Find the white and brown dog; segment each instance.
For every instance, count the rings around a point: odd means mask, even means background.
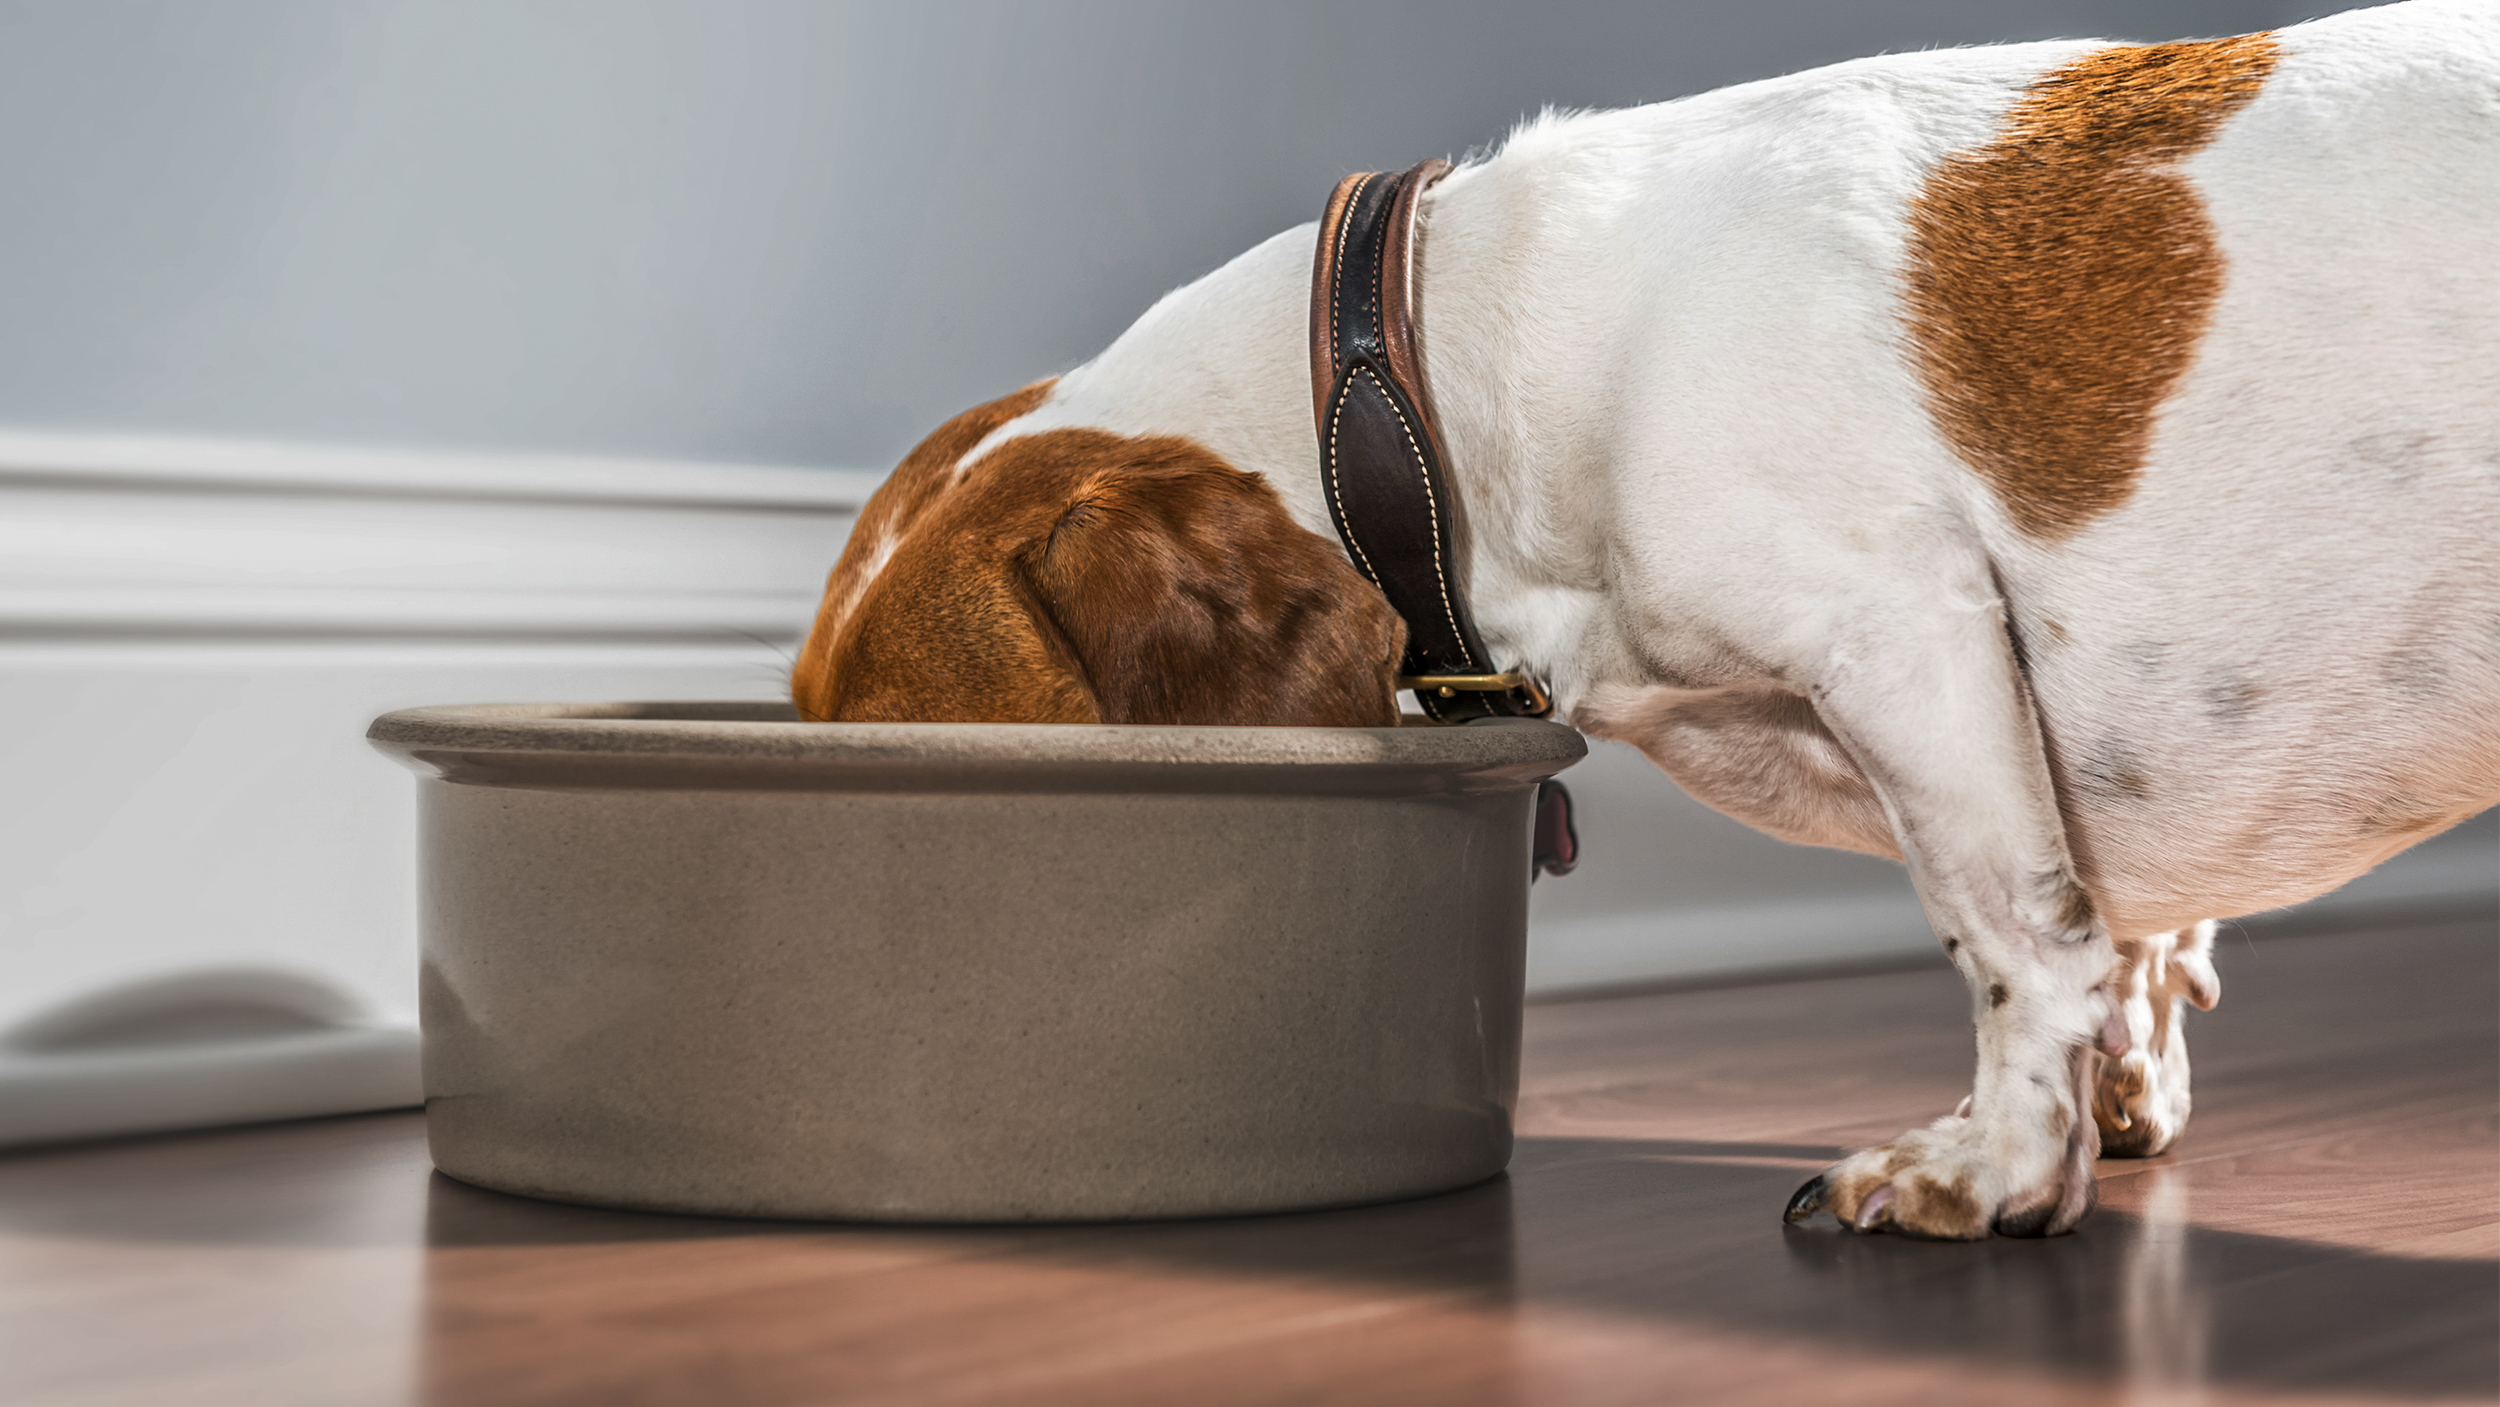
[[[2418,0],[2244,38],[2144,47],[2062,42],[1885,56],[1635,110],[1541,118],[1431,191],[1416,255],[1424,360],[1471,533],[1465,580],[1491,653],[1546,680],[1568,721],[1638,746],[1697,797],[1778,837],[1900,857],[1973,997],[1979,1065],[1965,1109],[1835,1165],[1790,1210],[1940,1237],[2060,1231],[2086,1213],[2095,1151],[2159,1152],[2190,1108],[2178,1003],[2215,1001],[2210,919],[2297,902],[2500,800],[2500,4]],[[1094,362],[955,419],[915,450],[868,508],[836,570],[792,689],[813,718],[1389,724],[1401,624],[1341,553],[1321,494],[1306,354],[1314,227],[1298,227],[1161,301]]]

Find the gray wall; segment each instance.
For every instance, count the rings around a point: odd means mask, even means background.
[[[1090,355],[1159,293],[1313,212],[1339,174],[1484,146],[1537,107],[1635,104],[1884,49],[2073,34],[2152,39],[2270,27],[2338,6],[2294,0],[1586,0],[1582,3],[1305,2],[788,4],[762,0],[408,0],[404,3],[260,0],[23,0],[0,8],[0,423],[883,467],[945,414]]]

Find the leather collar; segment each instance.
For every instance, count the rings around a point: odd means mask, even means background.
[[[1356,567],[1381,590],[1408,626],[1400,686],[1414,689],[1427,715],[1443,723],[1493,716],[1546,716],[1553,707],[1544,689],[1527,675],[1493,670],[1464,595],[1465,516],[1443,468],[1444,452],[1423,370],[1411,277],[1418,208],[1423,193],[1451,170],[1447,162],[1433,158],[1401,174],[1357,173],[1340,182],[1328,205],[1317,244],[1311,307],[1312,374],[1324,483],[1333,523]]]

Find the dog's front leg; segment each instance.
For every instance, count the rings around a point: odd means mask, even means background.
[[[2091,1108],[2096,1045],[2116,1055],[2127,1041],[2105,989],[2115,961],[2114,947],[2075,878],[2031,700],[2022,683],[1994,594],[1975,571],[1950,599],[1860,610],[1839,628],[1811,694],[1818,711],[1878,792],[1932,923],[1972,992],[1978,1059],[1971,1097],[1963,1110],[1842,1161],[1798,1191],[1787,1212],[1793,1222],[1827,1207],[1851,1226],[1946,1238],[2054,1234],[2071,1229],[2090,1210],[2098,1139]]]

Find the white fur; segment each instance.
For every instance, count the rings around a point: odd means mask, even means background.
[[[902,538],[890,529],[876,544],[863,562],[859,573],[843,597],[822,614],[816,629],[829,635],[838,633],[884,569],[891,561],[901,544]],[[962,465],[957,465],[957,478],[961,477]]]
[[[1493,656],[1544,675],[1571,722],[1639,745],[1703,799],[1788,837],[1900,854],[1973,988],[1981,1057],[1971,1114],[1907,1136],[1914,1172],[1968,1179],[1991,1208],[2032,1197],[2070,1156],[2039,1130],[2075,1104],[2071,1060],[2111,1011],[2112,935],[2132,939],[2313,896],[2500,796],[2500,9],[2486,0],[2418,0],[2282,30],[2275,74],[2190,166],[2228,258],[2227,285],[2193,371],[2160,411],[2149,461],[2129,502],[2058,543],[2024,537],[1932,425],[1903,346],[1905,208],[1941,156],[1987,142],[2025,83],[2097,45],[2036,44],[1879,57],[1647,108],[1540,119],[1433,193],[1418,260],[1425,359],[1470,528],[1468,589]],[[1302,524],[1327,537],[1306,371],[1311,226],[1283,233],[1166,300],[997,439],[1066,424],[1190,436],[1272,481]],[[1871,783],[1881,811],[1844,804],[1852,777]],[[2113,768],[2153,780],[2149,790],[2108,785]],[[2070,922],[2079,881],[2097,918]]]

